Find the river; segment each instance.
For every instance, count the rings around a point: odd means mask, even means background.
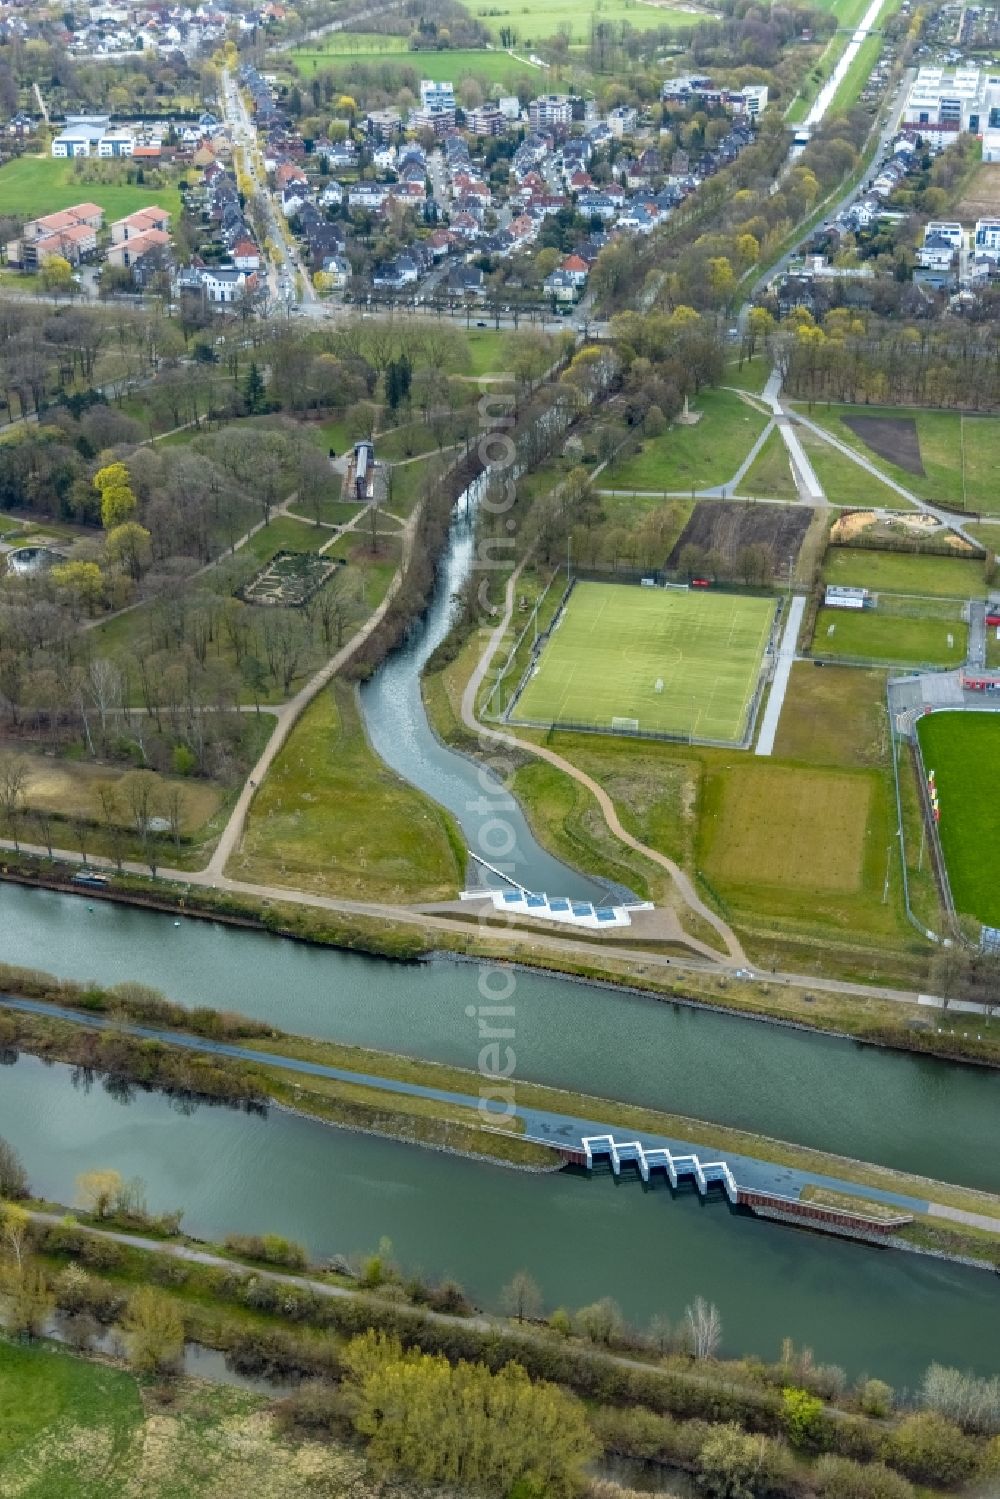
[[[452,598],[468,575],[474,560],[473,524],[476,486],[455,507],[447,552],[440,566],[428,611],[411,628],[405,641],[360,690],[361,707],[372,746],[387,764],[450,811],[461,826],[470,850],[489,863],[502,866],[516,881],[532,889],[587,900],[604,900],[609,885],[573,870],[542,848],[531,832],[522,810],[494,773],[444,745],[430,728],[422,701],[420,678],[426,661],[449,632]]]
[[[538,1279],[548,1305],[578,1306],[610,1293],[630,1319],[644,1326],[656,1312],[677,1319],[693,1296],[702,1292],[721,1306],[726,1350],[775,1356],[786,1333],[857,1375],[865,1369],[910,1386],[933,1358],[994,1373],[1000,1326],[995,1276],[930,1260],[814,1236],[735,1214],[723,1203],[609,1179],[527,1174],[349,1133],[280,1113],[265,1120],[216,1106],[183,1113],[161,1096],[140,1094],[125,1105],[99,1087],[75,1088],[70,1067],[24,1058],[0,1073],[0,1132],[20,1150],[35,1184],[55,1199],[72,1201],[76,1174],[98,1165],[145,1177],[152,1208],[183,1206],[188,1231],[215,1238],[230,1230],[278,1230],[304,1241],[314,1256],[365,1251],[387,1234],[405,1267],[455,1276],[480,1303],[495,1307],[500,1286],[522,1265]]]
[[[983,1189],[1000,1191],[1000,1158],[983,1144],[993,1138],[1000,1113],[1000,1073],[917,1057],[521,970],[510,996],[518,1077],[720,1122]],[[234,1009],[294,1032],[476,1068],[480,1044],[477,1023],[466,1010],[481,1003],[478,966],[443,958],[404,966],[190,918],[183,919],[100,901],[0,883],[0,960],[106,984],[129,979],[153,985],[178,1002]]]

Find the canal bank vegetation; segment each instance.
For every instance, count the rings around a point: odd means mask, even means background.
[[[248,1052],[262,1036],[261,1048],[272,1057],[308,1057],[311,1044],[289,1036],[267,1025],[233,1013],[200,1008],[186,1010],[143,985],[125,983],[107,989],[0,964],[0,992],[16,993],[37,1002],[80,1011],[72,1018],[0,1008],[0,1048],[65,1062],[103,1079],[108,1089],[125,1095],[131,1087],[161,1091],[189,1102],[230,1103],[261,1111],[272,1105],[336,1126],[527,1169],[559,1169],[560,1159],[552,1149],[524,1138],[521,1119],[485,1118],[477,1106],[478,1076],[460,1073],[469,1105],[383,1090],[364,1081],[367,1060],[377,1076],[393,1076],[393,1058],[355,1048],[316,1043],[325,1066],[349,1067],[358,1078],[337,1079],[290,1070],[269,1062],[199,1051],[170,1043],[170,1030],[213,1042],[240,1043]],[[435,1066],[397,1060],[412,1081],[422,1075],[434,1078]],[[124,1028],[133,1025],[156,1028],[163,1036],[139,1036]],[[101,1030],[88,1025],[88,1012],[100,1018]]]
[[[76,1021],[0,1009],[0,1023],[39,1020],[40,1030],[8,1033],[26,1050],[35,1051],[30,1037],[39,1035],[39,1055],[56,1055],[43,1047],[67,1046],[67,1034],[87,1024],[87,1011],[106,1020],[176,1031],[212,1041],[237,1042],[246,1053],[261,1052],[261,1062],[225,1057],[208,1058],[222,1072],[232,1066],[240,1087],[256,1087],[256,1101],[273,1100],[300,1113],[351,1127],[524,1166],[553,1167],[559,1162],[555,1151],[520,1137],[523,1121],[493,1117],[488,1127],[477,1107],[378,1088],[377,1079],[478,1099],[484,1076],[456,1065],[292,1034],[235,1012],[179,1005],[148,986],[128,982],[109,987],[58,978],[40,971],[0,963],[0,992],[82,1012]],[[663,1137],[724,1155],[740,1155],[890,1193],[902,1194],[1000,1223],[1000,1196],[716,1123],[515,1078],[512,1083],[515,1106],[590,1121],[645,1137]],[[933,1226],[964,1254],[1000,1264],[1000,1235],[953,1221]],[[815,1186],[803,1189],[805,1199],[880,1215],[876,1201]],[[118,1030],[84,1034],[116,1042],[104,1052],[80,1052],[123,1066],[128,1057],[117,1049],[118,1040],[137,1040]],[[283,1068],[271,1058],[283,1058],[354,1074],[344,1080]],[[144,1053],[134,1081],[155,1086]],[[167,1044],[148,1040],[150,1052],[176,1051]]]
[[[376,917],[354,912],[339,912],[301,902],[274,900],[249,893],[129,874],[113,875],[108,890],[87,890],[87,900],[103,899],[245,926],[301,941],[410,962],[442,951],[496,962],[513,961],[535,969],[602,984],[624,986],[676,1002],[711,1007],[853,1038],[877,1046],[1000,1068],[1000,1016],[976,1016],[972,1022],[952,1011],[929,1012],[917,1005],[826,987],[823,980],[787,980],[762,970],[753,981],[680,963],[667,967],[659,945],[617,944],[614,949],[595,937],[592,957],[567,949],[565,939],[512,925],[496,936],[487,924],[469,920],[466,930],[428,925],[421,912]],[[72,880],[78,864],[4,850],[0,877],[80,895]],[[857,976],[860,982],[879,982],[877,971]],[[574,932],[573,947],[578,949],[586,938]]]
[[[776,1360],[717,1358],[722,1331],[716,1310],[699,1298],[673,1328],[659,1319],[646,1335],[630,1330],[609,1300],[570,1314],[558,1308],[545,1323],[529,1277],[516,1275],[507,1292],[508,1320],[471,1315],[458,1287],[441,1287],[436,1310],[403,1302],[408,1286],[386,1248],[364,1261],[356,1290],[346,1292],[331,1281],[242,1268],[208,1251],[184,1261],[172,1248],[153,1249],[64,1221],[28,1221],[16,1242],[5,1232],[1,1270],[7,1325],[30,1344],[54,1314],[60,1334],[82,1353],[117,1328],[132,1367],[151,1380],[150,1395],[168,1412],[181,1396],[173,1381],[187,1340],[223,1350],[234,1373],[259,1379],[304,1381],[274,1409],[281,1432],[321,1443],[324,1452],[343,1444],[401,1481],[457,1482],[457,1492],[538,1498],[589,1492],[583,1466],[601,1454],[692,1474],[706,1494],[799,1499],[912,1499],[916,1493],[961,1492],[1000,1473],[1000,1383],[932,1366],[916,1396],[900,1399],[887,1384],[868,1376],[850,1386],[842,1370],[785,1341]],[[517,1486],[510,1467],[526,1480],[540,1460],[535,1440],[558,1412],[564,1439],[548,1441],[556,1462],[539,1485]],[[457,1460],[474,1430],[485,1453],[507,1453],[507,1484]],[[518,1446],[491,1425],[493,1418],[532,1433]],[[10,1384],[8,1344],[0,1344],[0,1384]],[[459,1423],[449,1414],[460,1391],[470,1419]],[[433,1423],[419,1443],[409,1440],[427,1419]],[[0,1474],[13,1444],[0,1441]],[[404,1399],[385,1401],[386,1379]]]

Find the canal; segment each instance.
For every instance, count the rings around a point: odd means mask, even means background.
[[[1000,1190],[1000,1158],[989,1147],[1000,1112],[1000,1073],[917,1057],[526,971],[515,971],[511,997],[517,1077],[714,1121],[994,1192]],[[286,1030],[476,1068],[480,1044],[476,1009],[482,1002],[479,966],[443,958],[406,966],[188,918],[183,919],[68,895],[0,884],[0,960],[108,984],[130,979],[152,985],[180,1003],[236,1009]]]
[[[24,1058],[0,1072],[0,1133],[19,1148],[35,1186],[58,1200],[72,1201],[77,1173],[100,1165],[145,1178],[152,1208],[184,1207],[187,1231],[216,1239],[229,1230],[278,1230],[304,1241],[314,1256],[366,1251],[387,1234],[401,1263],[433,1276],[454,1275],[482,1305],[496,1306],[500,1287],[522,1266],[536,1276],[548,1305],[576,1307],[611,1294],[629,1319],[643,1326],[657,1313],[676,1319],[699,1292],[716,1301],[722,1313],[726,1351],[776,1356],[784,1334],[813,1346],[818,1357],[912,1386],[932,1359],[994,1373],[1000,1318],[995,1276],[935,1261],[814,1236],[732,1213],[726,1204],[609,1179],[520,1173],[346,1132],[277,1112],[266,1120],[217,1106],[183,1112],[161,1096],[137,1093],[130,1103],[111,1096],[99,1085],[75,1086],[71,1068]]]

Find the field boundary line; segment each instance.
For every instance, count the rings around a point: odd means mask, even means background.
[[[507,582],[504,615],[489,638],[463,692],[461,704],[461,716],[466,726],[480,738],[511,748],[521,750],[546,761],[585,787],[596,799],[609,830],[615,838],[667,872],[683,902],[714,929],[724,944],[729,962],[739,967],[748,967],[750,963],[733,929],[701,900],[691,880],[675,861],[638,840],[622,826],[611,797],[591,776],[548,747],[522,740],[512,733],[490,728],[476,717],[475,705],[481,684],[490,662],[509,625],[517,581],[524,564],[523,559]],[[726,961],[720,954],[698,939],[684,933],[683,940],[688,946],[717,963]]]

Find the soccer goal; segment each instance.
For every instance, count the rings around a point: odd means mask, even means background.
[[[639,722],[638,718],[614,716],[611,721],[612,730],[638,732],[639,728]]]

